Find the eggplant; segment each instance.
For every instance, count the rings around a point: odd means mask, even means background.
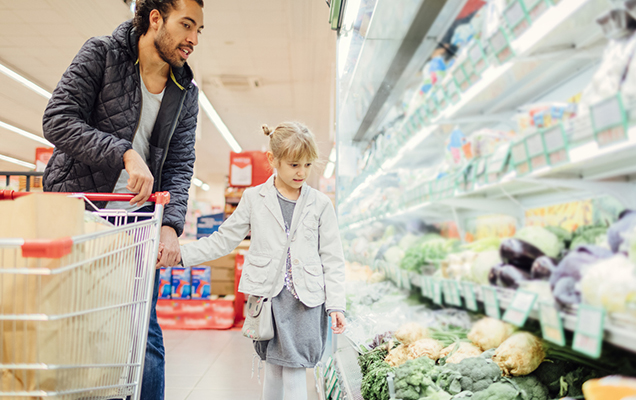
[[[633,230],[636,226],[636,211],[630,210],[624,210],[619,216],[619,220],[611,225],[607,232],[608,242],[610,245],[611,249],[614,253],[618,253],[622,244],[625,239],[625,234]]]
[[[557,281],[553,291],[553,295],[559,304],[566,306],[574,304],[581,304],[581,294],[577,286],[578,281],[572,277],[567,276],[562,278]]]
[[[555,269],[557,265],[557,261],[547,256],[541,256],[535,260],[532,266],[531,271],[531,278],[535,279],[548,281],[552,273]]]
[[[579,252],[586,253],[596,257],[599,259],[604,259],[613,257],[614,253],[610,250],[604,247],[596,245],[586,244],[588,245],[581,245],[577,247],[574,251]]]
[[[532,265],[537,258],[544,256],[543,252],[533,245],[519,239],[513,238],[503,239],[500,248],[500,254],[503,262],[517,267],[529,273],[531,272]]]
[[[498,284],[503,287],[517,289],[523,281],[526,281],[530,279],[530,274],[527,272],[515,266],[511,265],[506,265],[501,268],[499,273],[499,277]]]
[[[492,267],[489,273],[488,278],[489,281],[491,285],[496,286],[499,279],[501,268],[506,264],[500,263]]]

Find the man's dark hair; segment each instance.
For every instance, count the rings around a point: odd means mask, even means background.
[[[149,16],[152,10],[157,9],[165,20],[173,9],[175,8],[178,2],[183,0],[136,0],[135,15],[133,19],[133,24],[139,36],[143,35],[148,31],[149,25]],[[202,7],[204,6],[203,0],[194,0]]]

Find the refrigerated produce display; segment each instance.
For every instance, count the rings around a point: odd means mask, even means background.
[[[357,0],[346,1],[337,48],[337,209],[347,265],[348,329],[338,341],[336,351],[320,371],[325,398],[379,400],[520,399],[527,400],[577,398],[606,400],[636,398],[636,370],[636,210],[636,162],[636,57],[636,2],[596,0]]]

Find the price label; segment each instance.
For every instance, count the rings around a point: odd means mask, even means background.
[[[524,162],[528,158],[526,150],[525,144],[523,141],[516,144],[512,147],[512,155],[516,165],[517,164]]]
[[[469,62],[467,61],[463,63],[462,66],[465,72],[465,75],[470,77],[470,76],[474,74],[474,68],[472,64]]]
[[[458,85],[462,86],[462,83],[466,81],[466,77],[462,69],[458,67],[455,70],[453,73],[453,77],[454,77]]]
[[[534,170],[547,166],[547,159],[545,155],[539,155],[531,158],[531,163],[533,170]]]
[[[504,12],[507,20],[511,26],[515,26],[519,24],[523,20],[525,19],[525,13],[523,8],[519,1],[515,1],[512,5],[508,7],[508,9]]]
[[[537,133],[533,135],[526,138],[526,143],[528,154],[531,156],[535,156],[544,152],[543,141],[540,134]]]
[[[534,21],[547,9],[547,5],[544,1],[540,1],[536,3],[532,9],[529,9],[533,6],[528,7],[530,16],[532,21]]]
[[[605,130],[597,134],[597,141],[600,146],[605,146],[617,142],[621,141],[626,140],[627,137],[625,129],[623,126],[616,126],[616,127]]]
[[[582,304],[579,306],[576,330],[574,334],[573,349],[594,358],[600,358],[601,350],[603,340],[605,311],[601,308]]]
[[[563,133],[561,125],[556,126],[548,129],[543,132],[544,141],[547,152],[551,153],[565,148],[566,146],[565,137]]]
[[[490,41],[492,48],[496,51],[494,52],[498,52],[502,50],[509,45],[506,38],[504,34],[500,29],[496,33],[491,36]]]
[[[401,271],[402,279],[404,288],[410,291],[412,289],[411,280],[411,276],[410,272],[406,271]]]
[[[518,175],[523,175],[529,173],[530,169],[530,166],[528,162],[523,162],[525,163],[519,164],[517,165],[515,169],[516,169]]]
[[[334,374],[333,375],[328,382],[326,396],[327,394],[327,398],[330,398],[334,392],[335,390],[337,379],[337,378],[334,370]]]
[[[441,282],[437,279],[431,279],[431,283],[433,295],[432,299],[435,304],[442,305],[442,293]]]
[[[462,282],[463,295],[466,308],[472,311],[478,311],[478,307],[475,295],[474,286],[473,282]]]
[[[569,160],[567,151],[564,149],[550,154],[549,156],[550,164],[553,165],[558,165],[565,162],[568,162]]]
[[[473,64],[476,65],[483,59],[483,54],[481,49],[478,43],[474,42],[473,46],[469,49],[468,55]]]
[[[501,318],[499,305],[496,288],[494,288],[487,286],[482,286],[482,291],[484,302],[485,310],[487,315],[492,318],[499,319]]]
[[[323,372],[323,377],[326,379],[333,365],[333,358],[331,357],[329,357],[327,361],[325,369]]]
[[[507,309],[503,317],[503,320],[517,326],[522,327],[525,323],[537,298],[537,294],[521,290],[517,290],[513,299],[510,305]]]
[[[334,400],[341,400],[342,392],[339,386],[336,390],[335,395],[331,398]]]
[[[539,302],[539,313],[543,337],[546,340],[561,346],[565,346],[565,339],[562,321],[557,309],[552,304],[544,302]]]
[[[458,288],[456,280],[444,280],[443,282],[444,288],[444,292],[445,302],[451,305],[461,307],[462,303],[461,302],[461,297]]]
[[[595,130],[599,131],[619,125],[623,124],[624,116],[623,109],[617,95],[592,106],[591,109]]]
[[[481,158],[479,161],[478,167],[477,170],[477,175],[481,175],[484,173],[485,173],[487,163],[485,158]]]
[[[421,295],[426,298],[430,298],[428,291],[428,285],[427,278],[424,276],[420,276],[420,285]]]

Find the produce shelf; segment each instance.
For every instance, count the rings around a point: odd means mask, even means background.
[[[334,356],[335,365],[337,369],[341,386],[345,393],[347,400],[363,400],[363,398],[360,390],[362,381],[362,375],[357,360],[358,353],[348,342],[339,340],[338,343],[338,348]]]
[[[636,319],[626,314],[609,314],[605,316],[604,331],[604,340],[616,346],[630,351],[636,353]],[[578,307],[575,306],[563,311],[558,312],[563,324],[563,328],[571,332],[576,330]],[[509,308],[517,290],[491,286],[492,288],[496,288],[499,307],[504,311]],[[421,287],[420,280],[421,275],[411,273],[409,282],[414,287]],[[536,301],[528,317],[530,319],[539,320],[539,308]],[[483,304],[484,296],[479,285],[475,285],[475,299]],[[461,297],[465,299],[464,293],[460,293]],[[444,305],[450,307],[456,307],[451,305]]]

